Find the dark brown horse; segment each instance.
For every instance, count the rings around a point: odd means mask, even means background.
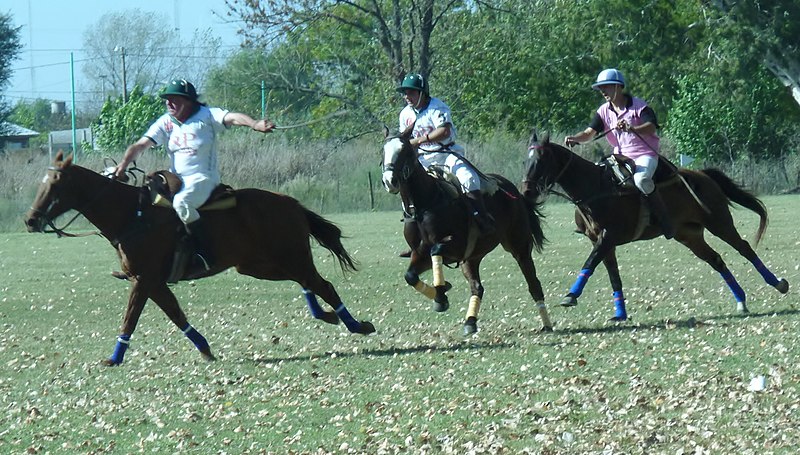
[[[167,282],[171,269],[176,243],[182,234],[181,223],[172,209],[154,206],[140,197],[144,189],[126,185],[76,165],[59,153],[41,185],[25,222],[30,232],[41,232],[60,215],[72,209],[84,215],[117,250],[124,271],[130,278],[132,286],[115,351],[105,362],[109,366],[122,363],[124,354],[148,298],[154,301],[178,328],[191,340],[206,359],[214,359],[206,339],[189,324]],[[235,190],[236,207],[223,210],[202,212],[211,232],[216,265],[202,276],[210,276],[234,266],[239,273],[261,279],[295,281],[301,285],[312,316],[334,325],[342,320],[350,332],[368,334],[376,331],[371,323],[358,321],[351,316],[333,286],[319,275],[314,265],[310,244],[311,236],[335,255],[344,271],[355,270],[354,262],[341,243],[341,232],[338,227],[302,206],[298,201],[288,196],[256,189]],[[323,311],[314,295],[318,295],[336,311]]]
[[[540,252],[545,241],[536,204],[527,203],[514,185],[502,176],[490,174],[490,184],[497,185],[497,191],[485,197],[487,209],[496,220],[496,232],[484,236],[480,235],[467,201],[455,185],[429,174],[418,160],[417,152],[409,143],[411,128],[397,137],[389,138],[384,145],[383,182],[388,192],[400,193],[405,210],[411,217],[404,226],[404,236],[412,251],[409,265],[405,275],[406,282],[434,302],[434,311],[445,311],[450,306],[446,292],[452,287],[444,279],[443,264],[458,263],[472,290],[463,331],[468,335],[476,332],[479,308],[484,292],[480,277],[479,267],[483,258],[500,244],[514,257],[527,283],[529,292],[538,308],[543,325],[542,330],[549,331],[553,329],[544,301],[543,291],[531,255],[533,248]],[[432,269],[433,288],[420,280],[419,274]]]
[[[529,148],[529,160],[522,189],[526,199],[538,201],[557,183],[576,206],[575,218],[578,229],[592,241],[593,248],[576,281],[560,305],[575,306],[588,279],[602,260],[605,265],[612,285],[615,315],[611,320],[622,321],[627,319],[624,295],[615,252],[616,246],[635,241],[652,239],[661,235],[660,225],[652,220],[638,190],[620,191],[601,166],[584,159],[571,151],[546,139],[539,143],[534,133]],[[767,210],[760,200],[736,184],[721,172],[712,168],[699,171],[680,169],[677,173],[658,183],[658,172],[656,181],[676,231],[675,240],[683,244],[720,274],[734,295],[738,312],[747,313],[745,294],[718,253],[712,249],[704,239],[705,229],[726,242],[754,265],[766,282],[782,293],[788,292],[789,285],[785,279],[779,279],[767,269],[748,242],[742,239],[735,227],[730,210],[731,202],[736,203],[758,214],[761,220],[754,241],[755,246],[764,234],[768,223]],[[666,170],[668,166],[659,166],[659,170]]]

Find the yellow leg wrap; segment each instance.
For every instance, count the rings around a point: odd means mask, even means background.
[[[472,317],[477,318],[479,311],[481,302],[481,298],[475,295],[472,295],[469,301],[467,314],[467,318]]]
[[[427,284],[420,280],[414,285],[414,289],[416,290],[425,296],[430,299],[434,299],[436,294],[435,289],[427,285]]]
[[[537,307],[544,327],[551,327],[552,329],[552,324],[549,317],[548,311],[544,302],[540,301],[541,302],[536,302]]]
[[[445,284],[443,269],[443,257],[439,255],[435,255],[431,257],[432,262],[432,266],[433,282],[434,287],[441,286]]]

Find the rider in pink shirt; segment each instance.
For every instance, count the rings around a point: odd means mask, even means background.
[[[601,71],[592,87],[601,92],[606,102],[598,108],[590,126],[577,135],[565,137],[565,144],[570,147],[590,140],[599,133],[610,131],[605,137],[613,148],[613,153],[621,154],[635,161],[634,184],[644,194],[650,208],[658,219],[665,237],[670,239],[675,235],[675,231],[663,202],[652,179],[658,165],[659,138],[656,133],[658,126],[655,114],[645,101],[623,92],[625,85],[624,77],[620,71],[612,68]]]

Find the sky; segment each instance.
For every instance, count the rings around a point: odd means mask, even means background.
[[[12,77],[4,92],[5,99],[13,106],[20,100],[33,100],[39,98],[71,102],[71,92],[70,53],[74,59],[75,90],[79,93],[83,77],[80,62],[83,56],[83,36],[85,31],[107,13],[135,9],[168,17],[168,22],[163,26],[180,29],[182,39],[188,40],[196,30],[211,29],[212,33],[220,38],[224,47],[237,48],[241,40],[237,35],[237,24],[225,23],[215,12],[224,17],[225,7],[223,0],[71,0],[67,1],[45,0],[0,0],[0,13],[10,13],[14,26],[21,27],[20,36],[23,47],[18,59],[12,64]]]

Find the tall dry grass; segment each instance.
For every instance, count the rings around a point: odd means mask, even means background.
[[[360,212],[374,210],[400,210],[398,197],[385,192],[380,184],[383,136],[378,134],[343,143],[333,142],[290,142],[284,134],[276,133],[264,136],[241,130],[232,130],[221,137],[219,161],[224,182],[238,188],[255,187],[292,195],[313,210],[323,213]],[[49,154],[33,150],[24,150],[0,154],[0,232],[19,232],[23,230],[22,216],[29,207],[50,160]],[[758,194],[776,194],[800,187],[800,157],[791,153],[782,162],[757,162],[745,160],[733,164],[693,162],[691,168],[717,167]],[[527,151],[527,138],[513,137],[509,134],[500,133],[477,141],[464,142],[467,158],[486,173],[499,173],[514,182],[521,182]],[[151,150],[142,155],[136,164],[146,171],[168,168],[169,162],[162,150]],[[78,162],[82,166],[99,171],[109,164],[108,158],[118,159],[123,154],[120,150],[116,156],[108,157],[92,154],[79,157]],[[598,142],[576,149],[585,157],[592,159],[607,151],[602,143]],[[677,163],[677,154],[665,139],[663,152]],[[560,140],[564,135],[553,135],[554,140]]]

